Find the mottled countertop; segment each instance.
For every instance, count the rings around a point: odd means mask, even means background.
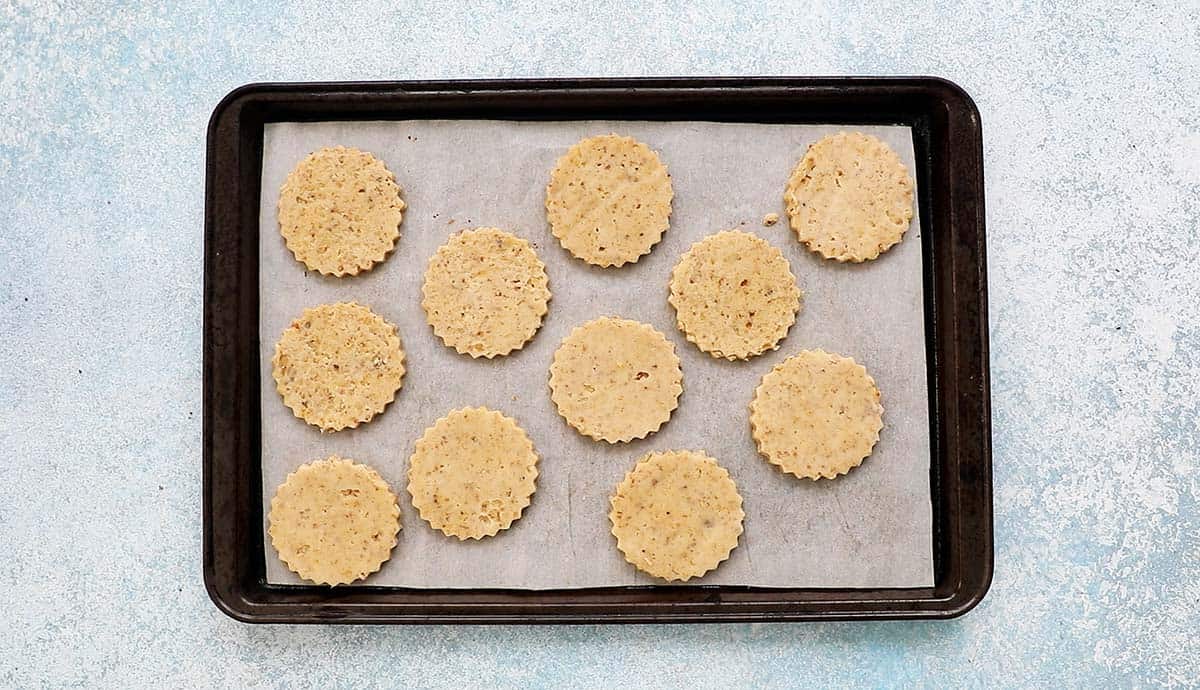
[[[484,10],[434,2],[396,12],[396,3],[328,3],[310,10],[290,3],[74,4],[90,9],[12,2],[0,4],[0,619],[0,686],[296,686],[329,682],[353,686],[524,686],[929,685],[933,686],[1189,684],[1200,679],[1200,143],[1200,7],[1191,3],[970,3],[815,3],[811,6],[697,1],[636,12],[589,2],[553,9],[537,2]],[[201,581],[200,470],[202,201],[205,127],[212,108],[228,90],[251,81],[706,74],[937,74],[963,85],[981,109],[985,139],[994,422],[996,566],[992,591],[978,608],[958,620],[936,623],[591,627],[256,627],[234,622],[211,605]]]

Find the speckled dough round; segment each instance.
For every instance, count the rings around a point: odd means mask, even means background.
[[[653,150],[632,138],[609,134],[584,139],[576,144],[557,162],[546,189],[546,210],[552,233],[573,256],[603,268],[637,261],[658,242],[668,227],[673,191],[667,169]]]
[[[461,540],[493,536],[510,526],[530,503],[536,485],[538,457],[528,436],[514,420],[496,411],[481,407],[454,410],[427,429],[418,441],[410,462],[408,490],[421,517],[434,528]]]
[[[907,169],[894,151],[879,139],[860,133],[839,133],[824,138],[811,145],[790,176],[784,198],[791,226],[800,240],[811,250],[831,260],[857,262],[874,259],[901,240],[913,217],[913,182]]]
[[[704,453],[693,451],[669,451],[647,454],[626,476],[611,499],[610,519],[618,547],[627,561],[648,574],[670,581],[685,581],[714,569],[730,555],[743,531],[742,499],[728,472]]]
[[[758,450],[769,462],[800,478],[834,478],[861,464],[877,443],[882,425],[883,410],[875,383],[864,367],[849,358],[819,350],[801,352],[789,358],[765,375],[756,390],[750,406],[750,425]]]
[[[611,443],[625,442],[646,437],[668,421],[682,391],[682,371],[672,343],[650,325],[629,320],[605,317],[591,321],[578,327],[565,338],[555,354],[550,370],[549,386],[558,411],[571,426],[584,435]]]
[[[682,257],[673,270],[669,287],[669,302],[676,309],[677,325],[689,340],[714,357],[731,360],[746,359],[777,348],[794,322],[801,305],[801,295],[787,261],[780,251],[758,236],[741,231],[725,231],[710,236],[693,245]]]
[[[396,545],[400,524],[396,497],[379,474],[373,468],[336,456],[300,466],[278,489],[270,504],[268,532],[274,547],[287,567],[303,578],[319,584],[337,585],[351,583],[379,570]]]
[[[333,276],[355,275],[383,261],[395,246],[405,205],[393,175],[382,162],[369,153],[339,146],[317,150],[304,159],[290,172],[280,192],[278,216],[281,233],[287,246],[297,259],[313,270]]]
[[[395,327],[366,307],[355,303],[336,303],[309,308],[284,331],[276,346],[272,362],[274,379],[285,404],[301,419],[325,431],[336,431],[369,421],[390,403],[401,386],[405,370],[405,355]]]
[[[472,357],[493,357],[507,354],[524,346],[536,333],[547,310],[550,294],[545,267],[527,241],[497,228],[481,228],[455,234],[439,248],[430,261],[424,276],[422,306],[435,333],[446,345]]]

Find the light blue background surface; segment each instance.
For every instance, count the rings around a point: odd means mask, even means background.
[[[1200,410],[1200,7],[1192,0],[1166,9],[1143,3],[916,3],[802,5],[700,2],[632,11],[590,3],[467,9],[445,4],[333,3],[314,9],[268,3],[67,7],[0,2],[0,657],[0,686],[163,684],[167,686],[377,685],[722,686],[731,685],[1115,686],[1200,683]],[[989,598],[963,619],[942,623],[524,628],[252,627],[233,622],[210,605],[200,579],[200,330],[204,133],[211,108],[230,89],[249,81],[702,74],[936,74],[959,82],[980,105],[985,130],[995,443],[996,576]]]

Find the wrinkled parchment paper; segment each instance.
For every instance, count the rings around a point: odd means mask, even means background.
[[[267,124],[265,132],[260,220],[260,334],[264,526],[270,499],[287,474],[303,463],[336,453],[376,467],[399,497],[403,528],[391,560],[365,582],[384,586],[479,588],[574,588],[655,583],[623,560],[609,531],[608,500],[615,486],[644,453],[667,449],[704,449],[730,471],[744,499],[745,531],[728,561],[695,583],[804,587],[912,587],[933,585],[929,431],[919,223],[915,217],[904,241],[874,262],[850,266],[822,260],[802,247],[788,226],[782,199],[787,177],[809,143],[845,127],[674,122],[395,121]],[[747,405],[762,375],[793,352],[816,347],[853,356],[875,376],[885,410],[880,442],[862,466],[833,481],[805,481],[782,473],[757,455],[749,430]],[[406,489],[407,459],[423,430],[453,408],[481,405],[495,408],[519,420],[540,453],[538,488],[522,518],[494,538],[462,542],[431,529],[416,513]],[[623,268],[597,269],[571,257],[549,233],[543,205],[548,172],[569,146],[585,136],[613,131],[638,138],[660,153],[671,174],[675,194],[670,230],[648,256]],[[360,428],[326,435],[293,416],[274,389],[270,360],[278,335],[308,306],[351,299],[368,305],[399,328],[409,367],[397,399],[384,413]],[[645,440],[612,446],[580,436],[556,413],[547,387],[548,367],[558,343],[573,327],[603,314],[649,322],[675,343],[684,374],[684,392],[670,422]],[[502,227],[529,240],[547,266],[553,298],[541,331],[522,351],[492,360],[473,360],[444,346],[427,325],[419,300],[425,262],[452,232],[483,225]],[[708,234],[733,227],[756,233],[784,251],[805,295],[803,309],[780,349],[746,362],[717,361],[685,341],[666,298],[669,273],[683,251]],[[396,252],[369,273],[338,279],[307,272],[286,248],[276,225],[277,193],[291,167],[316,148],[341,144],[373,152],[395,173],[407,204]],[[914,153],[908,127],[860,127],[888,142],[912,170]],[[269,583],[302,583],[281,562],[267,537],[265,558]],[[763,215],[780,213],[780,223],[765,228]]]

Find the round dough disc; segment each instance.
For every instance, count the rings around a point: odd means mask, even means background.
[[[288,568],[307,580],[320,584],[335,585],[351,583],[377,571],[390,557],[400,529],[400,515],[396,497],[382,478],[373,468],[335,456],[300,466],[277,490],[270,504],[268,531],[272,544]]]
[[[799,239],[811,250],[826,258],[844,262],[860,262],[874,259],[901,240],[913,217],[913,181],[899,157],[886,143],[869,135],[845,132],[826,137],[811,145],[790,176],[785,193],[785,202],[791,226]]]
[[[424,276],[422,306],[435,333],[446,345],[475,358],[505,355],[524,346],[538,330],[546,313],[550,295],[545,267],[527,241],[497,228],[481,228],[453,235],[431,258]]]
[[[609,134],[584,139],[576,144],[557,162],[546,189],[546,210],[552,233],[572,255],[591,264],[603,267],[619,266],[636,261],[658,242],[668,227],[673,191],[666,167],[652,149],[632,138]]]
[[[750,406],[750,425],[758,450],[769,462],[800,478],[834,478],[861,464],[877,443],[882,425],[882,409],[879,390],[865,368],[850,358],[818,350],[800,352],[784,361],[763,377]]]
[[[538,457],[528,436],[514,420],[496,411],[481,407],[454,410],[431,426],[418,441],[410,462],[408,490],[421,517],[434,528],[462,540],[493,536],[510,526],[530,503],[536,487]]]
[[[382,162],[369,153],[339,146],[319,149],[301,161],[289,174],[280,192],[278,217],[281,233],[289,250],[310,269],[332,276],[354,275],[383,261],[395,246],[405,205],[393,175]]]
[[[645,572],[668,581],[685,581],[714,569],[729,556],[743,530],[742,498],[728,472],[704,453],[693,451],[669,451],[648,454],[625,476],[611,499],[610,519],[618,547],[628,562]]]
[[[673,270],[669,288],[669,302],[676,309],[677,325],[689,340],[714,357],[732,360],[747,359],[777,348],[794,322],[801,305],[801,295],[787,260],[779,250],[754,234],[738,231],[725,231],[710,236],[693,245],[682,257]]]
[[[571,426],[581,433],[594,439],[614,443],[644,438],[668,421],[682,391],[682,371],[672,343],[651,326],[635,321],[606,317],[588,322],[578,327],[564,339],[555,354],[550,370],[549,386],[558,411]]]
[[[309,308],[284,331],[276,346],[272,362],[274,379],[285,404],[300,418],[324,431],[336,431],[369,421],[392,401],[403,383],[405,355],[395,327],[366,307],[355,303],[336,303]]]

